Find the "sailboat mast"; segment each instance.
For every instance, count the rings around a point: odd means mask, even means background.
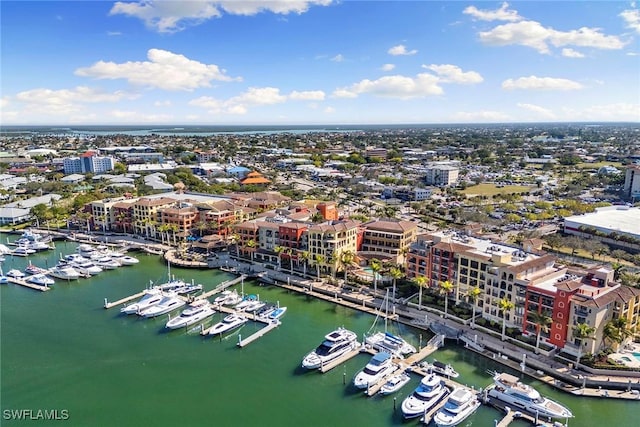
[[[388,297],[389,291],[388,287],[386,291],[385,302],[385,328],[384,330],[386,334],[387,332],[388,312]]]

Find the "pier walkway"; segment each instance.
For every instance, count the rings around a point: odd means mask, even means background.
[[[46,291],[50,290],[50,287],[46,286],[39,285],[28,282],[22,279],[15,278],[11,277],[7,277],[7,281],[10,283],[18,285],[43,292]]]
[[[145,295],[147,290],[145,290],[138,293],[125,297],[114,302],[109,303],[105,297],[104,303],[104,307],[105,309],[109,309],[115,306],[123,304],[132,300],[135,299],[139,298]]]

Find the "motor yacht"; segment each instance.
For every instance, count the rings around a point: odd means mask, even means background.
[[[449,394],[449,390],[444,384],[441,378],[435,374],[429,374],[422,379],[419,385],[413,392],[413,393],[403,400],[401,407],[404,418],[408,419],[420,416],[427,412],[436,405]]]
[[[409,354],[417,352],[417,349],[402,338],[388,332],[378,332],[365,338],[365,344],[372,347],[375,350],[387,352],[393,355],[393,356],[402,358]]]
[[[138,301],[121,308],[121,312],[127,314],[135,314],[152,306],[159,303],[163,298],[163,294],[161,290],[155,289],[146,290],[146,294]]]
[[[266,303],[262,301],[256,300],[251,302],[242,308],[241,311],[243,311],[247,313],[253,313],[265,307]]]
[[[365,389],[381,380],[381,379],[395,370],[397,366],[393,362],[391,354],[384,352],[379,352],[373,356],[364,368],[355,375],[353,383],[356,388]]]
[[[459,373],[449,364],[442,363],[434,359],[433,363],[423,362],[418,365],[429,373],[433,372],[449,378],[455,378],[459,377]]]
[[[209,331],[209,335],[220,335],[230,331],[238,328],[248,322],[248,318],[240,314],[234,314],[236,313],[228,315],[220,322],[211,327]]]
[[[199,284],[189,284],[185,283],[184,285],[173,289],[173,292],[175,292],[180,295],[186,295],[197,292],[202,291],[203,287],[203,285]]]
[[[57,265],[49,270],[48,269],[47,275],[57,278],[65,280],[77,280],[82,275],[76,270],[72,266],[63,265]]]
[[[411,377],[406,371],[401,373],[393,376],[389,378],[381,388],[379,393],[383,395],[388,395],[394,393],[399,390],[410,381]]]
[[[223,291],[219,296],[214,299],[214,304],[223,305],[234,305],[239,303],[242,301],[242,297],[238,293],[236,289],[232,290],[234,291],[228,290]]]
[[[139,260],[137,258],[118,252],[110,252],[109,254],[112,259],[117,262],[121,265],[125,266],[129,266],[134,265],[139,263]]]
[[[139,312],[138,314],[146,318],[150,318],[159,316],[168,313],[185,305],[186,303],[183,299],[174,294],[166,294],[163,298],[159,303],[145,309]]]
[[[12,255],[19,256],[27,256],[32,254],[36,252],[35,250],[30,248],[26,246],[17,246],[11,253]]]
[[[38,273],[27,277],[25,280],[27,282],[42,286],[50,286],[54,284],[55,284],[55,280],[42,273]]]
[[[239,311],[244,311],[246,307],[251,305],[252,304],[256,301],[257,301],[257,296],[255,295],[248,295],[243,298],[239,303],[234,306],[235,309]]]
[[[96,275],[103,271],[103,269],[95,264],[89,260],[85,259],[84,261],[74,261],[69,263],[69,265],[82,274],[86,276],[91,276]]]
[[[25,268],[24,272],[29,275],[44,274],[45,274],[49,271],[45,269],[34,265],[30,262],[28,266]]]
[[[96,249],[92,246],[88,244],[79,244],[76,250],[77,253],[85,257],[89,257],[96,252]]]
[[[27,275],[21,271],[17,269],[12,269],[8,271],[7,270],[6,276],[18,279],[24,278]]]
[[[207,300],[204,299],[198,300],[189,305],[180,315],[171,319],[167,322],[165,327],[169,329],[175,329],[192,325],[196,323],[204,320],[213,315],[215,311],[211,306]]]
[[[98,267],[109,270],[115,269],[121,266],[122,265],[115,260],[110,257],[106,256],[102,256],[94,260],[94,261]]]
[[[433,420],[438,427],[452,427],[458,425],[477,410],[481,403],[476,394],[469,389],[460,387],[455,389],[449,396],[445,404],[435,415]]]
[[[487,389],[488,396],[494,398],[503,402],[513,410],[521,410],[533,415],[538,414],[538,416],[546,418],[563,419],[569,418],[573,416],[571,411],[563,405],[546,397],[541,396],[539,392],[529,385],[524,384],[515,376],[508,373],[493,373],[494,384],[490,385]]]
[[[168,292],[174,291],[179,288],[184,287],[188,285],[188,283],[182,280],[173,278],[173,279],[169,280],[169,281],[159,285],[155,286],[157,288],[164,291],[170,291]]]
[[[306,355],[302,362],[302,366],[307,369],[316,369],[333,360],[343,355],[349,351],[355,349],[360,345],[357,341],[357,335],[353,332],[341,327],[326,335],[324,341],[314,350]]]

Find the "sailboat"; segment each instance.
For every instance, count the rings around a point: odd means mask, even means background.
[[[370,335],[365,337],[365,345],[369,346],[376,350],[390,353],[393,357],[403,358],[409,354],[416,353],[417,349],[412,345],[399,336],[388,332],[388,302],[389,292],[387,288],[387,292],[383,303],[385,306],[385,322],[384,331],[379,331]],[[379,311],[373,324],[369,331],[373,330],[377,322],[380,313]]]

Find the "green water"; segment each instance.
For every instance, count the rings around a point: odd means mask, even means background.
[[[394,396],[367,398],[350,386],[351,379],[368,360],[368,356],[360,355],[326,374],[303,371],[299,366],[304,355],[317,346],[326,333],[341,325],[362,334],[371,327],[374,317],[277,288],[245,283],[244,291],[288,307],[281,326],[243,349],[236,347],[238,335],[247,336],[259,328],[251,323],[223,340],[200,336],[197,330],[164,332],[165,316],[154,320],[120,315],[118,308],[104,310],[103,298],[113,301],[141,290],[150,281],[166,278],[166,268],[157,256],[139,255],[140,265],[104,272],[93,278],[70,283],[58,282],[50,292],[41,293],[13,285],[3,285],[0,290],[1,326],[1,386],[0,405],[2,410],[21,409],[69,411],[67,421],[0,421],[2,425],[143,426],[193,426],[210,425],[233,426],[363,426],[416,425],[417,421],[403,422],[399,409],[401,401],[419,383],[417,376],[396,395],[398,411],[394,411]],[[540,383],[532,382],[542,393],[566,403],[574,412],[573,426],[632,426],[640,415],[640,403],[580,398],[558,392]],[[452,363],[461,374],[460,382],[483,388],[491,382],[485,371],[500,368],[491,361],[458,347],[448,345],[433,356],[439,360]],[[202,283],[207,290],[232,276],[213,270],[171,270],[177,277]],[[500,413],[482,406],[479,411],[461,425],[491,426]],[[60,243],[56,251],[30,257],[35,264],[52,266],[60,252],[67,253],[76,250],[72,243]],[[404,326],[402,333],[416,344],[427,342],[431,334]],[[6,270],[27,266],[27,259],[9,257],[2,267]],[[220,317],[217,313],[210,322],[217,322]]]

